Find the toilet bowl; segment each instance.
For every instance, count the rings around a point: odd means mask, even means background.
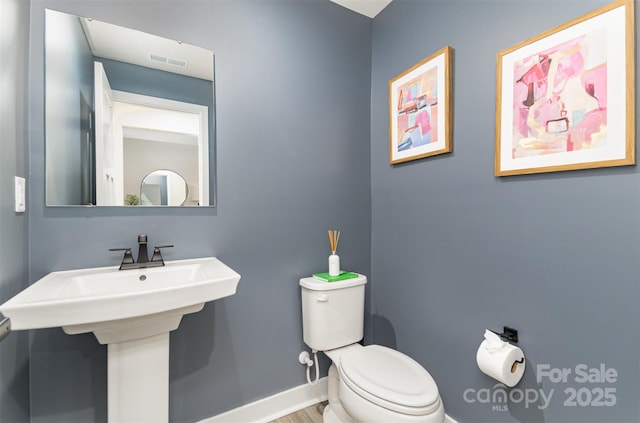
[[[444,408],[438,392],[437,386],[428,372],[411,358],[395,350],[380,345],[369,345],[363,348],[359,343],[324,353],[333,361],[329,372],[329,402],[322,417],[325,423],[442,423],[444,419]]]
[[[352,351],[343,356],[338,367],[339,378],[338,397],[347,414],[357,422],[384,423],[396,422],[417,423],[442,423],[444,419],[444,408],[436,385],[430,374],[421,366],[411,358],[395,350],[377,345],[370,345]]]
[[[379,345],[362,346],[358,343],[363,337],[364,303],[364,286],[367,278],[361,275],[356,279],[329,283],[312,278],[301,278],[304,342],[314,350],[323,351],[332,361],[328,377],[328,404],[323,414],[323,423],[443,423],[445,416],[444,408],[435,382],[429,373],[417,362],[401,352]]]

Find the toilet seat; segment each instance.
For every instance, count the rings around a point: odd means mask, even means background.
[[[433,413],[441,404],[437,386],[429,373],[418,363],[409,357],[399,352],[389,348],[377,345],[369,345],[349,352],[342,357],[338,368],[340,376],[346,385],[357,394],[371,402],[392,411],[408,415],[418,416]]]

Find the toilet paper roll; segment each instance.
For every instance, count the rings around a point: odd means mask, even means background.
[[[520,348],[506,342],[500,349],[492,349],[487,340],[484,340],[477,351],[476,360],[481,371],[487,375],[510,387],[514,386],[519,382],[523,375],[525,368],[524,354]]]

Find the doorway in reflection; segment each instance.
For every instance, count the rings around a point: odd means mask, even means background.
[[[98,157],[96,172],[98,176],[97,191],[98,205],[155,205],[196,206],[203,202],[208,205],[208,184],[200,184],[201,175],[208,176],[208,140],[206,122],[208,109],[202,106],[116,91],[111,91],[111,101],[113,113],[112,122],[96,126]],[[181,176],[190,198],[183,197],[179,202],[174,201],[169,204],[159,201],[143,202],[140,196],[139,203],[131,200],[139,194],[141,182],[145,176],[158,169],[169,171]],[[110,131],[99,131],[100,126],[114,128]],[[100,121],[98,108],[96,110],[96,121]]]

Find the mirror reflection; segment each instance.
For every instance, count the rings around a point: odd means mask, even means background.
[[[210,50],[97,21],[47,9],[45,34],[46,146],[46,206],[86,205],[109,206],[143,205],[198,206],[213,205],[213,185],[210,181],[214,135],[213,56]],[[183,182],[185,192],[182,201],[155,199],[143,204],[141,182],[155,172],[167,172],[153,176],[170,181],[176,174]]]
[[[140,188],[140,194],[139,198],[129,195],[126,196],[132,202],[138,201],[135,205],[152,206],[182,206],[189,201],[189,187],[187,182],[182,176],[175,172],[168,170],[157,170],[146,175],[142,181]]]

